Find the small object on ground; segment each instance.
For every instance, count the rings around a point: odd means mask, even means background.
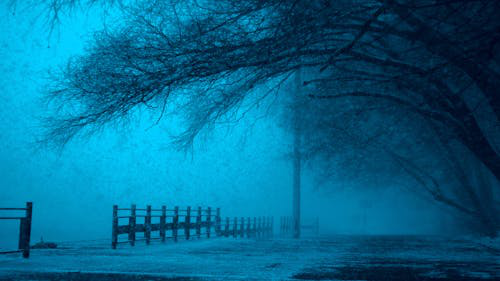
[[[57,244],[53,242],[44,242],[42,237],[40,242],[39,242],[34,245],[30,247],[33,249],[53,249],[57,248]]]
[[[273,263],[267,266],[265,267],[268,268],[275,268],[281,266],[281,263]]]

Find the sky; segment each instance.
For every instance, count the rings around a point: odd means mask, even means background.
[[[161,206],[204,206],[221,207],[222,216],[246,216],[273,215],[277,224],[280,215],[291,215],[292,165],[288,157],[292,148],[292,138],[279,126],[275,115],[256,120],[262,113],[262,109],[256,109],[237,125],[219,125],[205,137],[198,139],[193,150],[189,152],[177,151],[169,145],[169,133],[177,123],[165,122],[155,125],[152,117],[143,112],[138,112],[128,126],[121,128],[107,128],[100,133],[87,139],[76,139],[60,150],[37,145],[43,126],[41,117],[51,114],[43,98],[49,71],[61,66],[71,57],[82,53],[91,33],[102,28],[104,22],[96,9],[66,17],[51,34],[35,11],[14,11],[3,4],[0,9],[0,207],[19,207],[30,201],[34,202],[32,243],[43,237],[47,241],[69,241],[110,238],[112,204],[127,206],[131,204]],[[436,234],[447,230],[446,216],[436,216],[438,209],[427,202],[419,200],[395,187],[389,186],[383,189],[360,189],[347,183],[332,182],[318,189],[314,171],[306,170],[302,176],[303,218],[320,217],[321,232],[340,234]],[[16,221],[0,221],[0,248],[15,248],[18,228]]]

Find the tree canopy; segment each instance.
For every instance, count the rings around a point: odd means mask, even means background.
[[[85,53],[70,60],[65,68],[57,75],[50,94],[62,109],[49,122],[48,140],[63,144],[75,136],[126,118],[135,108],[144,107],[158,111],[161,117],[169,104],[175,103],[177,112],[187,119],[186,129],[176,140],[180,146],[189,145],[200,131],[234,111],[246,100],[257,101],[271,94],[288,94],[280,88],[296,70],[301,69],[306,73],[303,83],[304,97],[321,117],[310,121],[316,133],[307,130],[309,136],[315,136],[321,152],[335,144],[324,133],[332,133],[349,139],[349,135],[334,129],[338,115],[332,102],[344,99],[361,106],[356,111],[365,111],[372,107],[387,108],[386,116],[405,116],[407,126],[396,126],[401,136],[415,137],[411,130],[432,136],[429,145],[438,143],[446,148],[443,153],[458,175],[466,168],[456,164],[464,151],[488,170],[498,183],[500,179],[500,93],[500,20],[500,2],[485,0],[456,0],[446,1],[424,0],[395,0],[285,1],[281,0],[207,1],[186,0],[130,1],[71,1],[52,0],[43,2],[55,8],[53,14],[80,4],[117,4],[123,10],[122,23],[95,34]],[[417,178],[423,174],[415,163],[384,148],[394,160]],[[433,197],[446,201],[445,195],[434,192]],[[375,118],[370,122],[384,122],[385,118]]]

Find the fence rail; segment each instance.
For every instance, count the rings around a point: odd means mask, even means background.
[[[219,236],[230,237],[239,237],[243,238],[245,237],[249,238],[253,237],[258,238],[265,238],[273,236],[273,217],[254,217],[253,219],[249,217],[246,218],[242,217],[240,218],[234,217],[231,222],[231,218],[226,217],[224,229],[220,232]]]
[[[32,216],[33,202],[27,202],[25,208],[0,208],[0,211],[25,211],[25,216],[1,216],[0,220],[20,220],[20,227],[18,245],[18,250],[14,251],[0,252],[3,253],[7,253],[22,252],[23,258],[29,258],[30,252],[30,242],[31,230]]]
[[[289,216],[284,216],[280,218],[280,234],[282,237],[286,237],[293,234],[293,218]],[[317,217],[305,223],[301,223],[301,230],[310,230],[315,236],[319,235],[319,217]]]
[[[226,222],[223,230],[221,221],[220,208],[216,208],[214,213],[211,207],[204,209],[200,207],[193,209],[189,205],[186,209],[181,209],[177,206],[172,209],[167,209],[166,205],[158,209],[154,209],[149,205],[145,208],[137,208],[135,204],[128,208],[120,208],[116,205],[113,206],[112,231],[112,249],[116,249],[118,244],[128,243],[133,247],[137,241],[145,241],[147,245],[153,240],[158,240],[165,242],[167,238],[172,238],[175,243],[181,236],[188,240],[192,237],[200,238],[203,236],[210,238],[212,234],[224,237],[267,237],[272,235],[272,231],[273,225],[271,217],[247,218],[246,223],[244,218],[234,218],[230,224],[230,218],[226,218]],[[127,240],[123,241],[119,241],[119,236],[127,234]],[[128,215],[120,215],[119,211],[129,211]],[[137,238],[137,233],[143,233],[143,238]],[[127,220],[126,224],[120,224],[120,220]],[[153,232],[158,232],[153,238]],[[166,236],[168,231],[171,236]],[[184,233],[179,235],[179,231]]]

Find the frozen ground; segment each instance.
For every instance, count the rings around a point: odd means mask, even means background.
[[[135,248],[123,244],[116,250],[111,250],[108,243],[98,242],[62,244],[60,249],[50,250],[33,250],[30,259],[21,259],[18,254],[0,255],[0,280],[145,280],[157,281],[172,280],[383,280],[421,280],[434,281],[457,280],[500,280],[500,253],[496,245],[484,245],[470,240],[439,237],[397,236],[331,236],[318,239],[303,239],[298,241],[287,239],[263,240],[222,238],[174,243],[170,241],[164,244],[158,242],[148,246],[139,243]]]

